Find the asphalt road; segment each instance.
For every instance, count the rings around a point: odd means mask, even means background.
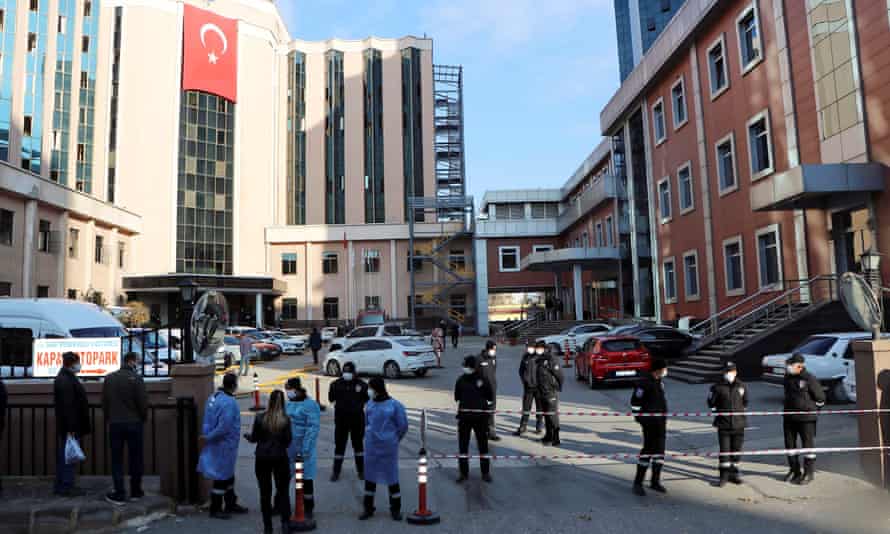
[[[499,530],[514,532],[680,532],[886,532],[890,525],[886,493],[863,482],[857,454],[838,454],[820,456],[816,481],[808,487],[791,486],[780,481],[786,470],[784,456],[751,457],[743,462],[744,485],[715,488],[716,460],[692,457],[668,460],[663,478],[669,495],[632,496],[630,486],[635,468],[632,462],[605,460],[496,460],[491,485],[481,481],[474,461],[469,482],[458,486],[456,459],[433,459],[430,464],[430,507],[442,516],[442,524],[426,528],[434,532],[488,533]],[[419,426],[422,409],[427,409],[427,451],[433,456],[458,452],[452,392],[463,354],[481,350],[484,339],[467,339],[457,351],[449,349],[444,358],[445,367],[422,378],[407,378],[388,384],[389,392],[408,407],[411,429],[402,444],[400,470],[405,514],[417,508],[417,454],[421,445]],[[359,523],[362,489],[348,458],[340,482],[328,482],[333,451],[333,417],[330,409],[323,413],[316,490],[318,528],[327,532],[402,532],[420,528],[388,519],[385,490],[378,491],[378,514],[374,520]],[[536,443],[534,434],[519,438],[508,435],[518,425],[518,416],[506,415],[497,418],[501,441],[493,445],[493,454],[586,454],[637,453],[641,438],[637,424],[628,417],[565,416],[562,421],[562,445],[558,450]],[[252,513],[225,523],[208,519],[202,512],[149,524],[147,530],[188,534],[223,528],[225,532],[257,532],[261,527],[251,446],[242,441],[236,481],[237,493]],[[561,410],[627,411],[632,388],[626,384],[592,390],[574,379],[574,369],[567,368]],[[716,434],[708,418],[671,419],[668,426],[668,450],[679,452],[716,451]],[[519,347],[500,347],[498,409],[520,409],[521,389],[518,379]],[[856,418],[848,415],[824,415],[820,420],[816,446],[856,446]],[[745,446],[746,450],[782,448],[781,417],[750,417]],[[683,384],[669,379],[666,384],[670,410],[705,411],[708,386]],[[781,410],[781,388],[756,381],[748,386],[752,410]],[[301,359],[269,365],[264,374],[286,374],[303,363]],[[251,416],[245,411],[241,424],[249,426]],[[322,378],[322,396],[326,395],[328,378]]]

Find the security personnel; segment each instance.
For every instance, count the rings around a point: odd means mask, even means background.
[[[536,354],[535,362],[537,393],[538,397],[537,404],[540,410],[549,413],[544,416],[546,432],[541,444],[560,446],[559,427],[560,429],[558,412],[559,406],[559,397],[563,384],[563,377],[558,358],[548,350],[545,342],[537,342],[535,349]]]
[[[488,380],[481,373],[475,356],[467,356],[463,363],[463,373],[456,381],[454,393],[454,399],[458,404],[458,428],[459,450],[461,456],[467,455],[469,450],[470,432],[475,433],[479,455],[489,455],[488,440],[488,414],[477,411],[487,409],[494,399],[494,393]],[[456,482],[461,483],[467,480],[469,472],[469,459],[463,456],[459,460],[460,475]],[[490,473],[490,458],[481,458],[480,463],[482,478],[485,482],[493,482]]]
[[[480,373],[489,383],[493,393],[493,398],[488,408],[491,412],[488,418],[488,439],[492,441],[499,441],[500,439],[496,432],[495,417],[497,389],[497,360],[496,355],[497,347],[494,341],[488,340],[485,345],[485,349],[481,352],[478,364],[480,369]]]
[[[536,351],[534,343],[529,343],[526,348],[526,352],[523,356],[519,368],[519,376],[523,386],[522,408],[523,412],[518,429],[512,434],[516,436],[520,436],[526,432],[533,399],[535,406],[536,412],[541,412],[541,407],[538,401],[536,375]],[[536,420],[535,433],[540,434],[543,420],[541,413],[536,413]]]
[[[800,353],[794,353],[786,362],[786,373],[784,381],[784,407],[785,411],[812,412],[804,414],[784,416],[785,449],[796,449],[799,436],[802,448],[813,448],[818,416],[818,412],[825,404],[825,394],[818,379],[805,369],[805,359]],[[804,456],[804,472],[802,476],[799,455],[788,455],[790,469],[785,478],[786,482],[804,485],[813,481],[814,475],[815,454],[809,453]]]
[[[737,367],[735,363],[730,361],[725,364],[721,380],[711,387],[707,402],[711,411],[719,413],[734,412],[742,413],[742,415],[716,415],[712,425],[718,429],[718,440],[721,453],[736,453],[742,451],[746,418],[743,414],[748,405],[747,389],[744,383],[737,378]],[[719,479],[718,486],[723,487],[728,482],[741,485],[741,480],[738,467],[740,455],[720,455],[719,462]]]
[[[664,460],[666,433],[666,416],[641,416],[637,415],[635,420],[642,426],[643,440],[643,445],[638,462],[636,475],[633,486],[633,493],[639,496],[646,496],[643,484],[646,472],[651,463],[652,473],[650,485],[651,489],[660,493],[667,493],[660,481]],[[662,359],[655,359],[652,364],[650,373],[639,381],[635,388],[631,401],[632,410],[635,414],[646,413],[663,413],[667,411],[667,405],[663,382],[663,378],[667,375],[667,363]]]
[[[365,428],[364,407],[368,399],[367,391],[368,387],[364,381],[356,377],[354,363],[348,362],[343,365],[342,377],[330,384],[329,390],[329,402],[335,405],[335,451],[333,469],[330,481],[338,481],[341,472],[347,440],[351,438],[358,478],[363,481],[364,463],[364,432]]]

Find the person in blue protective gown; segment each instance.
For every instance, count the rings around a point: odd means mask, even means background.
[[[320,408],[317,402],[309,398],[299,378],[290,378],[285,385],[285,391],[288,399],[285,410],[291,421],[292,439],[288,452],[292,470],[295,462],[299,456],[303,459],[304,510],[307,517],[312,517],[314,513],[314,481],[317,469],[317,461],[316,446],[320,428]]]
[[[240,410],[234,395],[238,385],[238,378],[233,374],[226,374],[223,378],[222,387],[208,398],[205,409],[200,440],[204,443],[198,463],[198,471],[212,482],[210,512],[211,517],[219,519],[229,519],[231,514],[246,514],[248,509],[237,504],[237,497],[234,490],[235,472],[241,433]]]
[[[398,522],[402,519],[401,508],[401,498],[398,473],[399,465],[398,451],[400,442],[408,431],[408,422],[404,406],[388,395],[383,378],[375,377],[370,380],[368,391],[369,400],[365,409],[366,424],[365,435],[365,492],[363,504],[364,510],[359,519],[366,520],[374,515],[374,500],[377,484],[386,484],[389,489],[391,517]]]

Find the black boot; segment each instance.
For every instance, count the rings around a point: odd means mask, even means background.
[[[264,534],[273,534],[274,532],[273,526],[272,524],[271,517],[269,518],[264,517],[263,519],[264,531],[263,529]]]
[[[228,514],[244,514],[248,513],[248,509],[238,504],[236,495],[232,487],[225,492],[224,498],[225,504],[224,512]]]
[[[803,464],[804,462],[804,475],[800,479],[798,483],[801,485],[808,485],[814,481],[815,463],[815,459],[811,458],[805,458]]]
[[[638,463],[636,475],[634,480],[633,489],[634,494],[642,497],[646,495],[646,493],[643,487],[643,481],[644,481],[646,472],[648,468],[648,464]]]
[[[374,504],[374,495],[365,495],[363,501],[363,513],[360,515],[359,520],[366,520],[370,518],[374,515],[375,511]]]
[[[788,473],[785,475],[783,480],[790,483],[795,484],[799,483],[801,478],[800,465],[798,456],[789,456],[788,459],[790,468]]]
[[[340,475],[342,468],[343,462],[343,458],[336,458],[333,463],[333,470],[329,481],[335,482],[339,480]]]
[[[314,496],[313,494],[304,494],[304,510],[306,518],[312,518],[314,514],[314,509],[315,505]]]
[[[740,476],[740,472],[737,465],[733,464],[729,471],[729,482],[736,484],[742,484],[742,480]]]
[[[719,470],[719,479],[717,483],[717,487],[723,487],[729,482],[730,478],[730,472],[728,468],[720,467]]]
[[[398,497],[390,497],[390,508],[391,516],[394,521],[402,521],[401,504],[401,496]]]
[[[536,423],[534,433],[536,434],[540,434],[543,421],[542,423],[542,419],[539,415],[539,417],[536,417]]]
[[[515,436],[520,436],[526,433],[527,431],[527,422],[526,420],[522,420],[518,429],[512,433]]]
[[[660,493],[667,493],[666,488],[662,485],[660,481],[661,473],[663,467],[663,463],[653,461],[652,468],[652,475],[650,485],[651,489]]]
[[[211,518],[219,519],[223,519],[225,520],[230,519],[230,515],[222,511],[223,495],[215,493],[211,493],[210,498],[210,507],[209,514]]]
[[[553,446],[560,446],[560,443],[561,445],[559,433],[560,431],[559,427],[555,427],[553,431],[552,447]]]
[[[362,455],[355,455],[355,461],[358,479],[360,480],[364,480],[364,457],[362,452]]]
[[[553,430],[549,421],[545,423],[545,436],[541,439],[541,443],[545,445],[549,445],[553,440]]]

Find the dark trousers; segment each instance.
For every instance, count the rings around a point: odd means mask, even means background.
[[[744,430],[718,430],[718,437],[719,449],[721,453],[734,452],[741,452],[744,441]],[[741,459],[741,455],[721,455],[719,458],[719,467],[721,471],[728,469],[736,468]]]
[[[364,460],[363,443],[365,424],[363,416],[359,414],[352,416],[347,416],[335,417],[335,452],[333,469],[335,473],[339,474],[343,464],[347,441],[351,440],[352,446],[354,453],[357,471],[361,477],[363,474]]]
[[[70,490],[74,487],[75,479],[75,464],[67,465],[65,459],[65,447],[67,438],[67,434],[62,433],[58,433],[56,443],[56,473],[54,490],[57,494],[66,492]]]
[[[273,507],[272,500],[272,487],[274,479],[275,491],[275,510],[279,513],[282,522],[287,522],[290,515],[290,502],[289,498],[290,484],[290,465],[287,457],[270,459],[266,458],[257,458],[255,462],[255,470],[260,496],[260,504],[264,525],[270,526],[272,522]]]
[[[647,420],[640,423],[643,435],[643,445],[640,454],[645,457],[639,459],[639,464],[644,465],[651,463],[660,465],[664,463],[664,456],[666,444],[666,420],[663,418],[652,418],[652,420]]]
[[[211,489],[211,498],[210,513],[221,512],[224,500],[226,508],[232,508],[237,502],[237,498],[234,492],[234,487],[235,477],[224,480],[214,480]]]
[[[540,412],[543,411],[540,400],[534,389],[524,388],[523,390],[522,407],[523,413],[520,420],[520,431],[524,431],[527,427],[527,424],[530,416],[528,412],[530,412],[532,405],[533,400],[536,412]],[[539,429],[542,423],[543,416],[538,413],[536,416],[536,428]]]
[[[451,339],[453,347],[454,348],[458,348],[459,334],[456,334],[456,333],[451,335]]]
[[[784,421],[784,437],[786,449],[807,448],[813,448],[816,432],[816,421],[808,422]],[[795,454],[788,454],[788,460],[792,471],[800,472],[800,464],[799,455]],[[812,472],[816,456],[815,454],[806,454],[804,457],[804,466],[807,472]],[[798,438],[800,443],[800,447],[798,447]]]
[[[537,404],[540,410],[553,413],[543,416],[545,424],[546,432],[546,436],[552,436],[552,431],[560,428],[559,416],[557,412],[559,408],[559,400],[558,395],[555,391],[554,393],[539,393],[537,397]]]
[[[497,436],[496,423],[494,410],[496,410],[496,392],[494,392],[495,396],[495,401],[491,403],[487,408],[493,411],[487,415],[486,420],[487,418],[486,424],[488,428],[488,436]]]
[[[320,349],[316,348],[311,348],[312,353],[313,357],[313,361],[315,365],[318,365],[319,361],[318,357],[318,353]]]
[[[401,499],[400,486],[398,483],[388,486],[389,492],[390,510],[396,512],[401,510]],[[373,511],[374,507],[374,498],[376,491],[376,484],[365,480],[364,505],[365,509],[368,510]]]
[[[459,420],[458,425],[459,452],[462,456],[468,454],[470,437],[471,432],[475,434],[478,450],[480,455],[485,455],[489,454],[488,436],[488,425],[485,418],[479,417],[480,418],[464,419]],[[459,458],[459,467],[461,474],[466,476],[469,472],[469,458]],[[482,458],[480,461],[481,473],[486,474],[490,472],[490,459]]]
[[[109,430],[111,453],[111,468],[115,494],[122,496],[126,495],[124,488],[123,457],[124,448],[126,445],[129,463],[130,491],[131,496],[142,494],[143,458],[143,423],[123,422],[125,423],[110,423]]]

